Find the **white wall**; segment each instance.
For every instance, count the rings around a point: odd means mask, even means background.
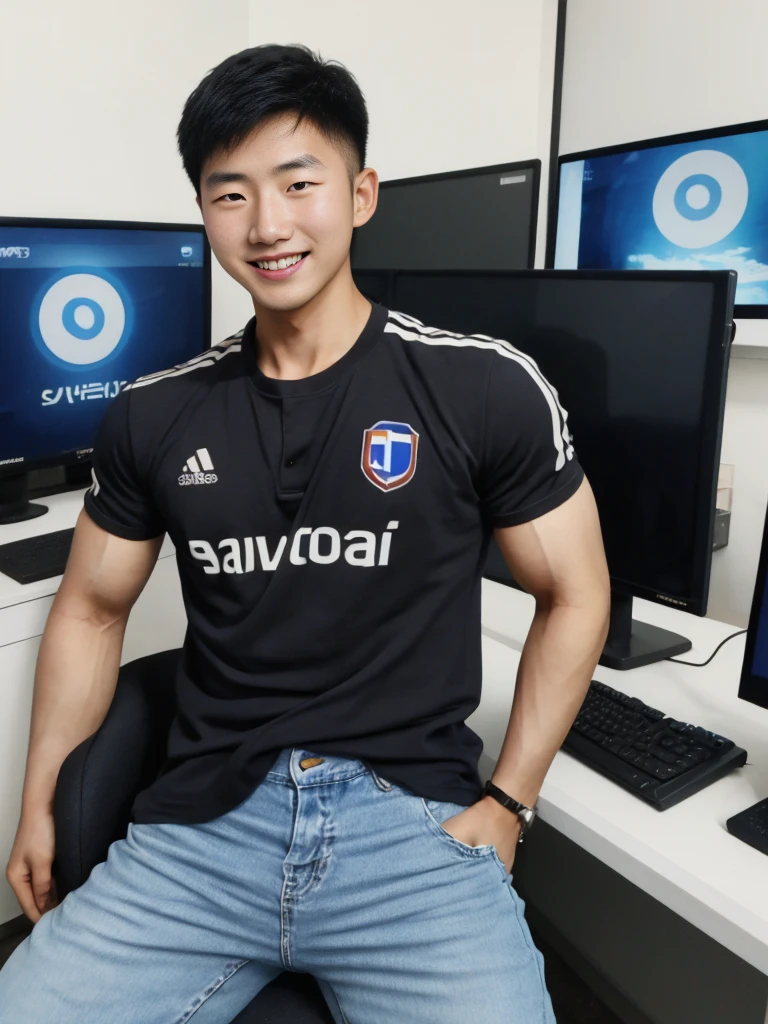
[[[387,6],[342,0],[320,4],[303,0],[284,5],[255,0],[74,0],[4,0],[0,5],[0,137],[5,142],[0,169],[0,215],[75,217],[200,223],[201,217],[177,152],[175,134],[185,99],[207,71],[233,52],[264,42],[302,42],[347,65],[359,81],[368,101],[371,124],[368,162],[387,178],[540,157],[545,197],[557,0],[478,0],[469,11],[456,0],[395,0]],[[253,311],[250,296],[220,269],[214,256],[212,337],[217,340],[240,328]],[[542,198],[537,264],[543,264],[545,202]]]
[[[66,0],[31,3],[26,0],[2,0],[0,7],[0,137],[3,143],[0,164],[0,215],[96,218],[201,223],[201,216],[177,151],[175,134],[185,99],[207,71],[230,54],[248,46],[248,0],[130,0]],[[249,295],[220,269],[214,258],[213,339],[222,338],[243,326],[253,309]]]
[[[767,117],[768,65],[765,59],[765,42],[768,37],[768,4],[760,0],[568,0],[560,147],[562,153]],[[729,547],[714,554],[708,615],[742,626],[747,624],[768,493],[768,358],[744,358],[757,349],[736,349],[730,368],[721,460],[735,464],[734,502]],[[768,345],[768,321],[741,321],[737,336],[755,345]]]
[[[250,44],[303,42],[326,59],[337,59],[354,74],[366,98],[370,122],[367,164],[375,168],[381,180],[529,159],[542,158],[543,198],[545,194],[550,129],[557,0],[477,0],[469,6],[458,0],[391,0],[385,4],[347,0],[280,4],[250,0]],[[543,266],[543,243],[537,261]]]

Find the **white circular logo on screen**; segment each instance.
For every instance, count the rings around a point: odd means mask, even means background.
[[[40,334],[44,343],[53,354],[65,362],[80,365],[95,363],[107,357],[118,345],[124,332],[126,317],[124,305],[116,289],[102,277],[86,273],[75,273],[57,280],[45,293],[38,314]]]
[[[657,226],[663,235],[677,246],[693,249],[706,247],[723,239],[739,224],[746,209],[749,189],[746,175],[737,161],[727,154],[713,150],[699,150],[680,157],[665,170],[657,183],[653,198],[653,215]]]

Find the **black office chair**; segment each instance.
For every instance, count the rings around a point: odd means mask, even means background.
[[[61,766],[54,795],[55,857],[52,869],[59,900],[85,882],[95,864],[107,859],[109,844],[126,836],[134,797],[155,779],[164,760],[168,733],[174,713],[175,698],[174,681],[181,649],[175,649],[137,659],[121,667],[113,700],[101,727],[70,753]],[[236,1017],[231,1024],[335,1024],[316,980],[309,974],[286,970],[266,986]]]

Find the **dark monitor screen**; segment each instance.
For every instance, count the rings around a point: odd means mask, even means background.
[[[768,708],[768,513],[765,524],[745,648],[745,654],[739,691],[740,697],[762,707]]]
[[[768,120],[686,133],[565,155],[558,162],[557,215],[550,227],[548,264],[557,269],[597,268],[608,269],[693,270],[733,269],[739,274],[735,300],[737,317],[768,317],[768,181],[765,170],[768,154]]]
[[[202,226],[50,220],[0,220],[0,475],[86,458],[108,402],[131,380],[192,358],[210,345],[210,252]]]
[[[364,225],[354,230],[351,251],[351,265],[354,270],[401,269],[521,269],[533,266],[539,186],[540,160],[508,164],[380,182],[377,207],[371,219]]]
[[[371,300],[385,306],[391,306],[391,295],[392,275],[387,271],[359,270],[353,270],[353,279],[360,292]]]
[[[504,339],[532,357],[557,390],[568,417],[574,448],[595,493],[612,580],[634,595],[662,601],[703,615],[706,608],[718,466],[735,275],[731,272],[691,274],[662,273],[529,271],[515,274],[393,273],[393,308],[415,316],[428,326]],[[510,576],[494,543],[491,550],[500,577]]]

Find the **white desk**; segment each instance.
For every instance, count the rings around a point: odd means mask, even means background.
[[[768,711],[737,699],[745,639],[743,635],[730,640],[707,667],[697,668],[666,662],[624,672],[598,666],[594,677],[678,718],[723,733],[748,751],[748,764],[670,809],[659,812],[563,752],[558,753],[545,780],[540,799],[541,819],[764,974],[768,975],[768,858],[730,835],[725,829],[725,819],[768,795]],[[468,723],[484,740],[485,750],[495,764],[504,738],[519,657],[533,613],[533,598],[516,590],[487,580],[483,582],[483,699]],[[641,600],[634,601],[634,617],[681,633],[693,641],[693,650],[683,656],[686,660],[705,661],[720,641],[739,628]]]

